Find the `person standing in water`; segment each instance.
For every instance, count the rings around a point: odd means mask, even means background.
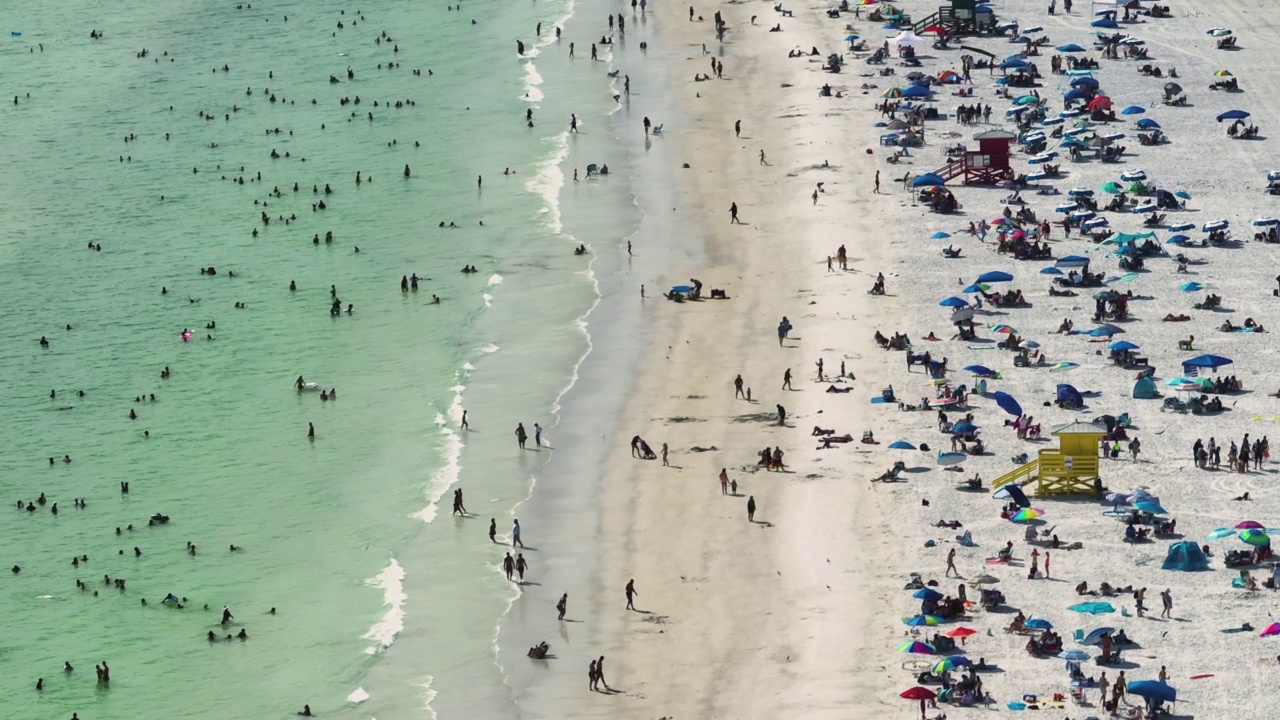
[[[510,552],[507,552],[503,561],[503,567],[507,581],[512,581],[515,567],[515,562]]]
[[[453,509],[452,514],[460,515],[464,517],[467,515],[463,501],[463,492],[461,488],[455,489],[453,504]]]
[[[521,527],[518,519],[513,519],[512,538],[512,547],[518,545],[524,549],[524,545],[521,539]]]
[[[491,543],[496,543],[496,518],[491,518],[488,534],[491,541]]]
[[[525,450],[525,445],[527,438],[527,434],[522,424],[523,423],[518,423],[517,427],[514,433],[517,439],[520,450]]]
[[[535,447],[541,447],[541,439],[542,429],[539,424],[535,422],[534,427]]]

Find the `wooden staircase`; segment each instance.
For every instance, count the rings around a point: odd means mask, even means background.
[[[921,20],[917,21],[912,24],[912,31],[918,35],[925,29],[934,25],[938,25],[952,31],[955,27],[955,20],[954,9],[950,6],[941,6],[937,12],[933,13]]]
[[[1037,458],[1022,466],[993,480],[991,484],[993,488],[998,488],[1011,483],[1021,486],[1027,484],[1036,478],[1039,467],[1039,459]]]
[[[942,177],[945,180],[949,181],[963,174],[965,169],[965,162],[963,156],[949,161],[946,165],[941,168],[932,172]]]

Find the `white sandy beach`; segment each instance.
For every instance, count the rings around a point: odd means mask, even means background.
[[[1248,519],[1280,527],[1273,463],[1242,473],[1196,469],[1190,450],[1197,438],[1223,443],[1269,435],[1279,420],[1272,326],[1277,245],[1253,242],[1252,218],[1280,214],[1264,187],[1275,158],[1268,135],[1280,131],[1276,76],[1265,50],[1277,40],[1276,11],[1267,6],[1174,8],[1174,17],[1122,25],[1118,31],[1145,40],[1150,60],[1104,60],[1094,75],[1118,108],[1141,105],[1171,139],[1158,147],[1139,147],[1130,116],[1110,124],[1130,150],[1120,163],[1061,161],[1063,175],[1046,186],[1096,188],[1140,167],[1155,186],[1188,191],[1185,211],[1170,212],[1167,224],[1192,223],[1228,218],[1238,247],[1184,249],[1196,263],[1183,276],[1170,258],[1147,258],[1145,270],[1114,289],[1134,292],[1123,334],[1156,368],[1157,385],[1181,375],[1180,362],[1203,352],[1233,359],[1219,374],[1239,377],[1246,392],[1221,396],[1227,412],[1204,416],[1161,411],[1162,401],[1132,399],[1135,372],[1111,365],[1103,342],[1053,333],[1064,317],[1091,329],[1092,288],[1070,297],[1049,297],[1048,260],[1016,260],[964,233],[969,223],[1000,216],[1008,190],[947,184],[964,208],[954,215],[932,214],[890,179],[943,166],[943,148],[990,128],[1014,129],[987,73],[975,70],[973,100],[938,91],[935,104],[944,116],[962,102],[992,105],[992,125],[956,125],[954,118],[926,122],[926,145],[895,166],[877,144],[880,95],[911,71],[890,60],[895,77],[863,77],[876,70],[850,54],[842,74],[822,74],[822,57],[841,48],[847,22],[874,47],[895,32],[849,15],[831,20],[824,5],[786,5],[796,16],[780,18],[768,2],[723,5],[729,31],[723,46],[714,42],[711,6],[695,8],[705,21],[688,23],[686,7],[657,7],[663,44],[689,47],[687,62],[672,69],[687,122],[671,123],[662,139],[687,160],[675,214],[705,242],[708,264],[694,275],[732,299],[676,305],[660,298],[657,290],[686,281],[687,273],[652,281],[641,313],[655,342],[630,392],[602,474],[599,520],[580,529],[596,571],[586,630],[558,651],[552,675],[517,700],[530,716],[604,717],[913,717],[919,706],[897,695],[918,683],[895,645],[923,634],[902,623],[920,607],[903,586],[913,571],[951,596],[957,582],[941,577],[952,547],[963,576],[995,575],[1008,606],[941,626],[975,628],[965,652],[1001,669],[981,676],[996,716],[1017,716],[1007,704],[1033,694],[1043,701],[1070,690],[1062,659],[1030,657],[1024,636],[1005,634],[1015,609],[1050,622],[1073,650],[1072,632],[1107,625],[1136,640],[1118,667],[1082,663],[1085,676],[1154,680],[1163,666],[1178,695],[1175,717],[1272,717],[1270,690],[1280,639],[1257,637],[1274,619],[1274,594],[1235,589],[1221,556],[1248,546],[1233,537],[1214,542],[1210,571],[1187,573],[1159,569],[1172,538],[1131,545],[1094,498],[1031,498],[1055,534],[1083,549],[1052,551],[1052,579],[1027,579],[1027,568],[985,564],[1009,540],[1023,561],[1032,550],[990,494],[953,489],[976,472],[988,482],[1018,466],[1010,458],[1056,444],[1018,440],[994,400],[973,396],[971,411],[988,453],[963,461],[963,473],[946,472],[930,453],[890,451],[894,439],[950,450],[934,412],[908,413],[869,401],[890,384],[907,404],[936,394],[920,367],[908,369],[902,352],[877,349],[871,334],[904,332],[919,351],[948,359],[952,383],[973,386],[966,365],[983,364],[1002,373],[989,387],[1012,394],[1043,428],[1129,412],[1142,454],[1103,461],[1100,476],[1111,492],[1151,491],[1188,541]],[[1038,343],[1048,362],[1077,363],[1069,373],[1013,366],[1013,353],[953,340],[948,309],[937,305],[989,269],[1010,272],[1031,306],[978,313],[978,337],[997,339],[985,326],[1004,322]],[[1047,73],[1053,45],[1091,44],[1088,7],[1047,17],[1043,3],[1019,0],[996,7],[1000,20],[1043,26],[1051,41],[1036,61],[1044,73],[1036,89],[1055,115],[1070,78]],[[1054,226],[1053,256],[1089,255],[1093,271],[1119,277],[1115,256]],[[1147,588],[1148,618],[1136,619],[1133,596],[1081,597],[1073,590],[1080,581]],[[1137,74],[1142,63],[1176,67],[1189,106],[1161,106],[1161,80]],[[1231,140],[1213,117],[1229,108],[1245,108],[1264,139]],[[627,457],[625,444],[631,434],[671,447],[671,468]],[[880,445],[852,443],[818,451],[814,425],[855,436],[872,430]],[[831,394],[815,377],[819,358],[830,376],[843,364],[856,376],[851,394]],[[960,66],[958,42],[946,51],[920,50],[926,75]],[[587,691],[587,663],[605,654],[614,695]],[[1086,392],[1086,410],[1046,407],[1060,381]],[[766,445],[785,449],[787,473],[754,472],[755,455]],[[1178,289],[1190,280],[1211,285],[1229,312],[1193,310],[1204,295]],[[1022,191],[1033,211],[1054,221],[1065,196]],[[1087,705],[1052,709],[1061,717],[1105,716],[1096,690],[1086,690]],[[1007,36],[963,41],[1004,58],[1019,49]],[[1239,50],[1219,51],[1205,31],[1219,25],[1237,30]],[[1209,92],[1214,72],[1226,68],[1239,80],[1244,93]],[[1096,617],[1070,612],[1068,605],[1106,599],[1120,612]],[[709,68],[701,42],[723,60],[725,80],[691,81]],[[1268,326],[1265,334],[1217,332],[1218,325],[1249,318]],[[901,457],[912,470],[894,485],[869,483]],[[1142,232],[1141,215],[1108,213],[1113,230]],[[849,272],[827,272],[826,260],[842,243],[849,248]],[[957,547],[957,531],[933,526],[940,519],[961,521],[977,547]],[[715,477],[723,466],[738,483],[738,497],[723,497]],[[624,611],[623,586],[635,578],[640,612]],[[773,330],[785,314],[796,327],[782,348]],[[732,398],[738,372],[752,389],[753,403]],[[1164,589],[1174,598],[1173,620],[1157,618]],[[879,271],[887,275],[887,296],[866,295]],[[979,710],[945,706],[928,714],[962,718]],[[914,1],[901,7],[919,18],[934,8]],[[812,47],[822,56],[787,59],[787,51]],[[941,257],[947,242],[964,249],[960,260]],[[758,502],[755,525],[746,519],[747,495]],[[736,201],[743,225],[729,224],[728,207]],[[775,425],[778,402],[787,408],[786,428]],[[1195,353],[1177,349],[1187,335],[1196,336]],[[1187,313],[1188,322],[1162,323],[1166,313]],[[1027,156],[1018,152],[1012,167],[1028,173]],[[844,97],[817,96],[826,81]],[[796,390],[779,390],[788,367]],[[885,195],[871,193],[877,169]],[[1156,243],[1176,234],[1158,227]],[[1254,631],[1223,633],[1246,622]],[[1253,567],[1259,584],[1271,569]]]

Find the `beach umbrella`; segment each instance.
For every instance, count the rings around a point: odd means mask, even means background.
[[[1219,528],[1212,531],[1206,535],[1206,541],[1214,541],[1224,539],[1236,535],[1237,531],[1229,528]]]
[[[1024,348],[1036,349],[1041,347],[1041,344],[1036,341],[1032,340],[1026,340],[1021,343]]]
[[[1057,268],[1068,268],[1085,267],[1091,262],[1089,258],[1077,255],[1071,255],[1057,260],[1054,265]]]
[[[1016,328],[1003,324],[997,324],[989,327],[989,331],[999,334],[1017,334]]]
[[[1280,623],[1272,623],[1257,637],[1270,637],[1273,635],[1280,635]]]
[[[1177,197],[1186,200],[1193,198],[1190,193],[1184,190],[1178,190],[1173,194]]]
[[[1094,194],[1093,190],[1086,188],[1073,188],[1068,191],[1068,195],[1074,197],[1086,197],[1091,196]]]
[[[1164,85],[1163,88],[1166,97],[1172,97],[1182,93],[1183,89],[1178,83],[1170,82]]]
[[[1118,329],[1107,326],[1100,326],[1092,330],[1087,334],[1092,337],[1109,337],[1120,331]]]
[[[1080,367],[1076,363],[1064,361],[1057,363],[1050,368],[1050,372],[1065,372]]]
[[[1280,221],[1273,217],[1266,216],[1257,218],[1252,221],[1253,226],[1258,227],[1264,227],[1277,225]]]
[[[1119,351],[1123,351],[1140,349],[1140,346],[1127,340],[1123,340],[1112,343],[1107,346],[1109,350]]]
[[[1044,515],[1042,510],[1034,508],[1022,508],[1010,517],[1010,521],[1017,523],[1028,522],[1039,518]]]
[[[1008,273],[1000,271],[989,271],[984,273],[977,278],[978,283],[1004,282],[1013,280],[1013,276]]]
[[[937,616],[931,615],[915,615],[905,621],[907,625],[912,627],[933,626],[940,624],[941,620]]]
[[[1121,174],[1120,179],[1127,182],[1140,181],[1147,179],[1147,175],[1143,169],[1134,169],[1132,170],[1128,170]]]
[[[940,452],[936,457],[936,461],[939,466],[949,466],[956,465],[964,461],[967,456],[963,453],[957,452]]]
[[[998,374],[996,372],[982,365],[970,365],[963,368],[964,371],[971,372],[978,376],[993,377]]]
[[[976,432],[979,428],[974,424],[967,422],[960,422],[953,426],[952,432],[958,434],[966,434]]]
[[[1111,627],[1098,627],[1086,634],[1081,641],[1081,645],[1090,646],[1100,645],[1103,635],[1114,635],[1115,629]]]
[[[991,289],[989,285],[978,283],[974,283],[964,288],[961,292],[970,293],[974,293],[985,292]]]
[[[1097,88],[1100,84],[1098,80],[1090,76],[1081,76],[1073,79],[1070,84],[1072,88]]]
[[[882,92],[881,97],[884,98],[900,98],[902,95],[902,91],[898,88],[889,88]]]
[[[1077,210],[1081,207],[1078,203],[1073,202],[1061,204],[1055,207],[1055,211],[1061,213],[1068,213]]]
[[[1262,530],[1250,528],[1245,530],[1240,531],[1239,536],[1240,540],[1252,546],[1261,546],[1270,543],[1270,537]]]
[[[971,628],[961,626],[953,629],[944,634],[945,636],[954,639],[968,637],[977,634],[977,631]]]
[[[944,595],[933,588],[925,587],[917,590],[912,594],[913,598],[921,600],[934,600],[934,601],[942,599]]]
[[[1166,242],[1166,244],[1178,244],[1189,241],[1190,237],[1182,234],[1178,234],[1170,237]]]
[[[1186,292],[1197,292],[1205,288],[1205,286],[1198,282],[1192,281],[1180,285],[1180,289]]]
[[[969,665],[970,661],[964,656],[958,655],[945,658],[934,665],[932,672],[936,675],[940,675],[957,667]]]
[[[1091,27],[1102,28],[1117,28],[1118,24],[1112,17],[1104,17],[1099,19],[1095,20],[1090,23]],[[1112,13],[1115,11],[1107,11]]]
[[[1039,618],[1033,618],[1024,622],[1024,627],[1035,630],[1049,630],[1053,627],[1052,623],[1047,620]]]
[[[1023,413],[1020,405],[1014,397],[1004,392],[996,392],[994,395],[997,405],[1006,412],[1016,417],[1020,417]]]
[[[859,35],[852,34],[847,36],[843,39],[847,42],[854,42],[859,39]]]
[[[1100,191],[1110,194],[1119,194],[1122,190],[1121,186],[1115,182],[1109,182],[1100,187]]]
[[[1157,121],[1149,118],[1142,118],[1137,121],[1137,127],[1144,130],[1157,129],[1161,128]]]
[[[1217,71],[1214,74],[1215,77],[1230,77],[1234,75],[1230,71],[1226,69],[1221,70]]]
[[[1125,108],[1121,110],[1121,115],[1136,115],[1145,113],[1145,109],[1139,106],[1133,105]]]
[[[1088,92],[1081,88],[1073,88],[1064,94],[1063,99],[1064,103],[1068,103],[1077,100],[1087,100],[1091,97]],[[1064,147],[1067,143],[1063,143]]]
[[[903,450],[915,450],[917,447],[905,440],[899,440],[892,443],[888,446],[888,449]]]
[[[1253,529],[1263,529],[1264,527],[1262,524],[1256,521],[1249,520],[1245,520],[1234,526],[1236,530]]]
[[[951,237],[951,234],[944,231],[936,231],[929,237],[932,239],[946,239]]]
[[[1074,605],[1068,607],[1069,610],[1080,613],[1096,615],[1099,614],[1106,614],[1115,612],[1114,608],[1110,603],[1104,602],[1087,602]]]
[[[1229,225],[1229,221],[1225,219],[1218,219],[1205,223],[1201,228],[1201,232],[1211,232],[1226,229]]]
[[[1190,367],[1215,369],[1233,363],[1231,359],[1221,356],[1209,354],[1205,354],[1182,362],[1184,368]]]
[[[1215,27],[1208,30],[1207,34],[1211,36],[1218,37],[1227,36],[1232,34],[1232,32],[1229,28],[1223,27]]]
[[[931,644],[919,641],[909,641],[903,643],[896,648],[898,652],[902,653],[923,654],[931,655],[936,654],[936,650]]]
[[[1127,688],[1128,694],[1146,699],[1172,703],[1176,701],[1177,694],[1174,688],[1161,681],[1144,680],[1142,681],[1132,681],[1128,683]]]
[[[915,178],[911,181],[913,187],[935,187],[945,185],[945,179],[939,175],[932,173],[925,173]]]
[[[1072,649],[1061,652],[1057,657],[1064,660],[1076,662],[1081,662],[1090,659],[1090,654],[1086,651],[1076,649]]]
[[[1065,53],[1075,53],[1086,52],[1086,49],[1077,44],[1070,43],[1056,47],[1057,51]]]
[[[1017,106],[1023,106],[1040,102],[1040,99],[1033,95],[1024,95],[1013,100],[1013,104]]]
[[[1227,120],[1245,119],[1250,117],[1250,113],[1239,109],[1233,109],[1222,113],[1217,116],[1217,121],[1220,122]]]
[[[1169,231],[1174,232],[1184,232],[1192,230],[1195,228],[1195,225],[1191,223],[1184,223],[1176,225],[1168,227]]]
[[[964,322],[972,319],[975,313],[974,308],[970,307],[956,309],[951,315],[949,320],[953,323]]]
[[[902,91],[902,97],[907,98],[918,98],[916,99],[929,98],[932,96],[932,91],[921,85],[912,85]]]
[[[1129,503],[1128,496],[1122,493],[1113,492],[1107,495],[1105,499],[1109,503],[1116,506],[1126,505]]]
[[[999,67],[1002,69],[1014,69],[1027,67],[1030,63],[1025,59],[1015,55],[1005,59],[1000,63]]]
[[[945,307],[957,308],[964,307],[969,305],[968,301],[958,297],[952,296],[940,301],[939,305]]]
[[[916,686],[900,693],[900,697],[910,700],[918,700],[920,704],[920,708],[922,720],[926,717],[926,701],[937,699],[936,693],[926,688],[920,686]]]
[[[1158,503],[1150,501],[1140,501],[1134,504],[1134,507],[1139,510],[1154,515],[1163,515],[1167,514],[1164,508]]]

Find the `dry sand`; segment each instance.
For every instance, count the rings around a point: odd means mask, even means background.
[[[1278,420],[1272,335],[1220,334],[1213,329],[1225,319],[1272,321],[1276,245],[1186,251],[1209,262],[1177,276],[1170,260],[1156,259],[1128,288],[1138,296],[1123,338],[1139,343],[1164,380],[1178,375],[1177,339],[1194,333],[1202,350],[1231,357],[1250,394],[1223,397],[1231,412],[1210,418],[1161,412],[1159,400],[1131,400],[1133,373],[1110,366],[1086,338],[1051,334],[1064,316],[1088,328],[1091,290],[1075,298],[1049,298],[1043,262],[1016,261],[960,233],[969,222],[998,215],[1005,190],[956,187],[964,213],[944,218],[916,205],[890,178],[940,167],[943,147],[986,127],[930,122],[928,143],[908,165],[890,166],[875,143],[878,93],[902,79],[860,77],[869,67],[855,58],[839,76],[821,74],[819,58],[787,59],[788,49],[838,49],[848,17],[831,21],[822,6],[792,6],[796,17],[780,19],[767,2],[722,6],[730,31],[723,47],[714,42],[711,7],[697,9],[707,20],[690,24],[685,6],[650,8],[664,21],[662,43],[689,46],[688,61],[670,71],[684,83],[680,103],[688,122],[673,123],[662,138],[688,159],[677,213],[706,245],[709,266],[695,274],[710,287],[723,287],[733,299],[676,305],[650,294],[644,313],[659,343],[627,398],[625,431],[671,447],[671,469],[627,457],[624,437],[616,438],[603,475],[591,637],[558,656],[556,674],[572,680],[527,710],[569,717],[911,717],[916,706],[896,696],[916,681],[893,646],[914,634],[901,621],[919,607],[901,587],[912,570],[939,581],[956,531],[931,527],[939,519],[960,519],[980,546],[958,549],[962,574],[993,573],[1012,606],[1052,622],[1072,648],[1071,632],[1104,624],[1122,628],[1141,644],[1123,668],[1129,680],[1154,679],[1163,665],[1180,695],[1176,716],[1268,718],[1278,640],[1256,637],[1275,614],[1273,595],[1232,589],[1220,555],[1240,541],[1217,542],[1211,572],[1177,573],[1158,569],[1168,542],[1128,545],[1094,501],[1034,500],[1063,541],[1084,543],[1084,550],[1053,552],[1053,580],[1027,580],[1025,570],[984,566],[1007,539],[1026,557],[1021,528],[999,518],[1000,502],[952,489],[961,474],[941,471],[930,453],[907,453],[907,482],[882,487],[868,482],[901,456],[886,445],[898,438],[949,448],[932,413],[903,413],[868,401],[890,383],[908,403],[932,393],[920,371],[908,373],[902,353],[876,349],[872,332],[949,338],[948,311],[936,304],[988,269],[1011,271],[1033,307],[980,317],[987,323],[1009,323],[1041,344],[1049,360],[1080,363],[1069,375],[1013,367],[1009,352],[971,350],[958,340],[927,344],[935,356],[948,356],[956,382],[973,382],[959,367],[980,362],[1004,373],[991,387],[1012,393],[1045,426],[1129,411],[1144,446],[1140,461],[1104,461],[1102,476],[1113,491],[1150,487],[1190,540],[1248,518],[1280,526],[1273,463],[1247,475],[1196,470],[1189,458],[1194,439],[1269,435]],[[1097,187],[1127,168],[1142,167],[1160,187],[1188,189],[1194,198],[1170,222],[1231,218],[1237,237],[1251,237],[1250,218],[1280,213],[1262,191],[1272,140],[1231,141],[1212,117],[1231,106],[1248,109],[1265,135],[1280,129],[1267,48],[1276,41],[1275,9],[1236,5],[1123,28],[1149,42],[1155,65],[1176,66],[1194,106],[1168,109],[1157,104],[1163,80],[1141,77],[1132,61],[1105,61],[1097,76],[1118,106],[1145,105],[1173,140],[1166,146],[1139,149],[1130,122],[1115,123],[1135,156],[1118,165],[1061,163],[1068,175],[1052,185]],[[1002,632],[1012,615],[977,612],[963,624],[980,630],[966,648],[1004,670],[984,677],[997,716],[1015,716],[1005,704],[1031,692],[1043,698],[1068,690],[1062,660],[1030,658],[1020,638]],[[1081,580],[1148,587],[1148,605],[1158,613],[1160,590],[1173,589],[1174,622],[1112,615],[1092,618],[1067,611]],[[1017,440],[992,401],[975,397],[971,405],[991,453],[963,464],[988,480],[1016,467],[1009,458],[1046,446]],[[1074,16],[1045,17],[1043,3],[1001,2],[1001,17],[1045,26],[1053,44],[1089,43],[1087,5],[1077,2]],[[1233,313],[1198,313],[1177,286],[1189,280],[1213,283]],[[814,425],[857,436],[871,429],[882,444],[815,450]],[[1082,413],[1044,406],[1058,381],[1096,392]],[[828,394],[815,379],[817,359],[834,375],[842,362],[857,376],[852,394]],[[586,691],[587,661],[605,654],[614,696]],[[756,452],[775,444],[786,450],[787,473],[753,472]],[[1204,30],[1221,24],[1240,30],[1241,51],[1217,52]],[[1247,93],[1227,96],[1205,89],[1218,67],[1230,67]],[[724,81],[692,82],[709,64],[698,46],[705,41],[725,63]],[[976,100],[993,105],[993,124],[1009,129],[985,73],[975,73]],[[951,231],[966,257],[944,261],[930,232]],[[850,249],[850,271],[828,273],[825,260],[842,242]],[[1039,90],[1056,112],[1066,79],[1050,75]],[[925,60],[925,73],[959,66],[958,50]],[[715,477],[723,466],[738,483],[739,497],[723,497]],[[1042,217],[1064,198],[1024,194]],[[753,393],[752,403],[733,399],[733,377],[740,372]],[[888,276],[889,296],[872,298],[865,293],[881,270]],[[1083,254],[1094,248],[1074,235],[1054,255]],[[639,613],[624,610],[623,586],[636,580]],[[1014,52],[1006,38],[974,41],[1002,56]],[[1139,218],[1112,214],[1113,228],[1140,232]],[[774,329],[784,314],[796,327],[781,348]],[[1057,715],[1105,715],[1099,707],[1068,707]],[[843,98],[818,98],[824,80],[844,90]],[[874,42],[887,33],[865,21],[854,24]],[[1159,323],[1167,311],[1192,314],[1189,323]],[[1115,274],[1115,259],[1099,256],[1093,270]],[[788,410],[787,428],[774,425],[776,402]],[[745,518],[748,494],[759,504],[754,525]],[[942,92],[936,105],[949,112],[960,102]],[[877,168],[887,195],[870,192]],[[779,390],[789,367],[796,391]],[[927,15],[928,4],[908,3],[907,11]],[[734,201],[745,224],[728,223]],[[1255,632],[1223,634],[1245,621]],[[1111,599],[1132,614],[1131,597]],[[953,718],[976,711],[945,708]],[[1247,489],[1253,502],[1232,502]]]

